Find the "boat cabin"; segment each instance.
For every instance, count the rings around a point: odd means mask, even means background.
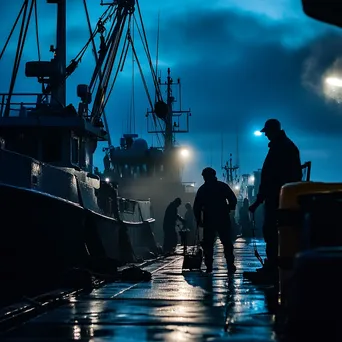
[[[71,105],[57,110],[46,102],[42,101],[42,95],[36,94],[38,101],[30,102],[15,102],[11,103],[10,107],[5,105],[5,95],[3,95],[2,104],[0,108],[0,135],[4,140],[6,149],[34,158],[42,162],[61,167],[73,167],[82,169],[88,172],[92,172],[93,166],[93,155],[97,146],[97,141],[101,141],[107,140],[107,134],[101,125],[95,126],[81,111],[77,112],[75,108]]]
[[[104,174],[112,180],[117,181],[121,181],[125,180],[129,181],[141,179],[152,178],[160,180],[169,179],[180,180],[180,174],[181,166],[177,158],[177,148],[167,154],[159,148],[152,147],[148,147],[148,143],[143,139],[139,138],[137,134],[124,134],[120,141],[120,146],[116,147],[112,147],[105,149],[104,166],[105,169]]]

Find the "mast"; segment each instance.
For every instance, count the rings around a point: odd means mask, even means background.
[[[65,107],[66,101],[66,84],[65,80],[66,70],[66,0],[49,0],[46,2],[57,4],[57,18],[56,49],[53,49],[55,54],[54,60],[58,73],[56,81],[52,86],[51,97],[51,104],[53,105]]]
[[[164,145],[163,147],[164,151],[168,151],[172,150],[175,146],[175,135],[178,133],[189,133],[189,118],[191,115],[191,110],[182,110],[181,105],[181,100],[180,103],[179,110],[174,110],[173,105],[176,101],[173,95],[173,86],[176,85],[179,87],[179,98],[181,98],[181,83],[180,78],[178,78],[176,84],[173,80],[171,76],[171,71],[169,67],[167,70],[167,77],[166,82],[162,83],[160,78],[158,79],[159,85],[163,85],[166,86],[167,101],[166,102],[168,110],[167,115],[163,118],[159,117],[159,119],[163,121],[164,125],[159,124],[158,127],[155,122],[156,116],[154,111],[147,111],[147,117],[153,119],[150,125],[148,121],[148,133],[163,134],[164,140]]]
[[[235,186],[239,181],[237,173],[239,166],[237,165],[233,165],[232,156],[231,152],[230,154],[230,158],[222,168],[224,171],[224,177],[227,183],[231,186]]]
[[[173,81],[170,75],[170,68],[168,68],[167,73],[167,97],[168,113],[165,122],[165,139],[164,148],[166,151],[170,150],[173,146],[174,141],[173,122],[173,106],[174,98],[172,95],[172,85]]]

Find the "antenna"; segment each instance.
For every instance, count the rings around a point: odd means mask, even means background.
[[[221,167],[223,167],[223,161],[224,145],[223,136],[223,132],[221,132]]]
[[[236,139],[236,166],[238,167],[240,166],[239,159],[239,135],[237,132]]]
[[[156,55],[155,72],[156,76],[158,76],[158,71],[159,53],[159,47],[160,29],[160,9],[158,12],[158,18],[157,35],[156,51]],[[157,100],[157,91],[155,94],[155,103]]]
[[[239,147],[239,128],[238,121],[236,121],[236,165],[239,169],[240,165],[240,164]]]

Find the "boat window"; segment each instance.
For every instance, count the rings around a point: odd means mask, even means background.
[[[62,158],[62,142],[61,138],[57,133],[56,135],[52,134],[43,139],[42,148],[42,161],[45,162],[60,162]]]
[[[29,156],[33,158],[39,159],[39,143],[38,138],[34,135],[21,133],[16,135],[12,134],[7,138],[6,139],[6,148],[25,155]]]
[[[79,139],[77,137],[73,137],[75,138],[72,138],[72,158],[71,160],[73,164],[78,164],[79,162]]]

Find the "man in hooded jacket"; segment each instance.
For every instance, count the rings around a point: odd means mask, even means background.
[[[202,244],[204,255],[207,274],[212,272],[213,258],[213,250],[217,233],[224,248],[225,256],[229,273],[234,273],[236,269],[234,262],[233,244],[231,238],[231,230],[230,211],[235,209],[237,203],[237,199],[234,193],[228,184],[217,180],[215,170],[207,166],[202,172],[204,183],[198,190],[194,202],[193,209],[197,225],[203,225],[203,240]]]
[[[177,233],[176,228],[177,221],[185,222],[183,218],[178,214],[178,209],[182,202],[180,198],[177,198],[171,202],[166,209],[164,216],[163,224],[164,238],[163,249],[165,254],[172,253],[175,249],[178,242],[178,237]]]

